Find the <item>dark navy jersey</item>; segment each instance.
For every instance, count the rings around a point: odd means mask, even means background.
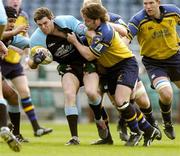
[[[66,38],[56,36],[52,35],[47,35],[46,41],[47,49],[51,52],[53,56],[53,60],[59,63],[71,64],[73,62],[84,62],[86,61],[85,58],[83,58],[75,47],[75,46],[68,42]],[[61,31],[65,33],[69,33],[73,32],[71,30],[66,28],[66,29],[61,28]]]

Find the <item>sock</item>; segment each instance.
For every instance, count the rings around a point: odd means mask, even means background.
[[[101,108],[101,115],[103,120],[108,121],[109,119],[109,117],[103,105]]]
[[[155,121],[155,119],[153,115],[153,113],[151,105],[150,106],[149,108],[140,108],[141,112],[145,115],[147,121],[152,125],[154,125]]]
[[[143,115],[143,113],[137,108],[136,107],[137,118],[140,130],[142,130],[146,135],[151,134],[154,129],[150,124],[145,118]]]
[[[167,104],[163,104],[159,99],[159,103],[161,111],[162,117],[164,122],[171,122],[171,104],[165,105]]]
[[[77,128],[78,120],[78,115],[70,115],[66,116],[70,130],[72,138],[74,136],[76,136],[78,137],[78,132]]]
[[[40,127],[38,123],[34,108],[34,105],[33,105],[30,97],[26,97],[28,98],[21,99],[21,102],[23,109],[31,123],[34,131],[37,131]]]
[[[13,134],[15,135],[19,135],[20,133],[20,114],[21,116],[19,105],[10,105],[10,103],[8,109],[10,120],[14,127],[13,126],[14,130],[13,128]]]
[[[0,99],[0,129],[2,127],[6,127],[7,125],[7,110],[6,103],[4,99]]]
[[[68,106],[70,107],[65,107],[64,109],[65,113],[68,123],[72,138],[73,137],[75,136],[78,137],[78,110],[76,106]]]
[[[131,131],[135,133],[141,133],[139,128],[137,118],[136,120],[137,115],[134,107],[131,103],[126,102],[120,107],[118,107],[118,110],[121,111],[121,114],[123,118],[124,118],[128,125]]]
[[[92,102],[92,101],[89,100],[89,105],[93,112],[96,120],[100,120],[102,115],[102,108],[101,101],[102,103],[102,99],[99,95],[99,99],[98,97],[97,100]]]

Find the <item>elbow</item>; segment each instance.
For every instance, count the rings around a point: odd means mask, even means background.
[[[86,56],[86,60],[91,61],[92,61],[96,58],[91,55],[87,55],[89,56]]]

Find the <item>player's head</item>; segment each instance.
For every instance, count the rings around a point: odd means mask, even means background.
[[[8,22],[6,26],[6,30],[13,30],[14,28],[17,17],[18,17],[16,9],[13,8],[8,6],[5,6],[5,10],[8,18]]]
[[[83,17],[83,19],[85,23],[89,30],[93,30],[97,28],[99,26],[101,22],[105,22],[108,21],[107,11],[102,5],[95,3],[91,3],[93,4],[90,4],[86,6],[81,9],[81,13]]]
[[[34,20],[41,30],[46,34],[48,34],[52,32],[54,28],[54,24],[53,22],[54,16],[52,12],[52,10],[51,12],[48,8],[44,7],[39,7],[41,8],[36,9],[34,13]]]
[[[14,10],[15,8],[18,13],[20,8],[21,8],[22,0],[7,0],[7,6],[10,6],[14,8]]]
[[[160,9],[159,8],[160,4],[160,0],[143,0],[144,8],[146,12],[149,16],[154,17],[158,16],[160,13]]]
[[[84,0],[83,3],[82,7],[83,6],[84,7],[92,3],[94,3],[101,4],[102,6],[102,1],[100,0]]]

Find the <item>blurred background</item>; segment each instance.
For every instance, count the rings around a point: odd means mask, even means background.
[[[64,104],[63,93],[61,87],[61,77],[57,74],[56,69],[57,63],[53,63],[46,66],[42,66],[37,70],[26,70],[27,74],[31,91],[33,102],[37,109],[39,118],[49,120],[56,120],[63,121],[64,117]],[[81,20],[80,13],[79,13],[82,2],[82,0],[22,0],[22,7],[24,11],[26,11],[29,16],[29,23],[30,25],[29,36],[36,28],[35,24],[33,20],[33,12],[37,7],[45,6],[51,9],[55,15],[72,15]],[[143,4],[142,0],[102,0],[105,7],[111,12],[116,13],[122,16],[123,20],[127,23],[130,18],[138,11],[142,8]],[[138,52],[138,45],[135,38],[131,45],[131,48],[136,55],[139,62],[140,68],[140,76],[147,90],[149,96],[152,103],[154,112],[158,120],[160,116],[159,111],[158,98],[156,92],[150,88],[149,80],[141,63],[141,58]],[[88,122],[93,120],[91,113],[88,107],[87,98],[83,91],[83,87],[79,92],[79,96],[78,103],[80,115],[80,122]],[[180,123],[180,93],[177,88],[173,85],[174,90],[173,113],[173,117],[174,121]],[[105,97],[103,103],[108,110],[110,116],[110,120],[114,123],[117,119],[117,113],[116,111],[106,96]],[[168,3],[175,4],[180,8],[180,0],[161,0],[161,3]],[[180,26],[177,31],[180,35]]]

